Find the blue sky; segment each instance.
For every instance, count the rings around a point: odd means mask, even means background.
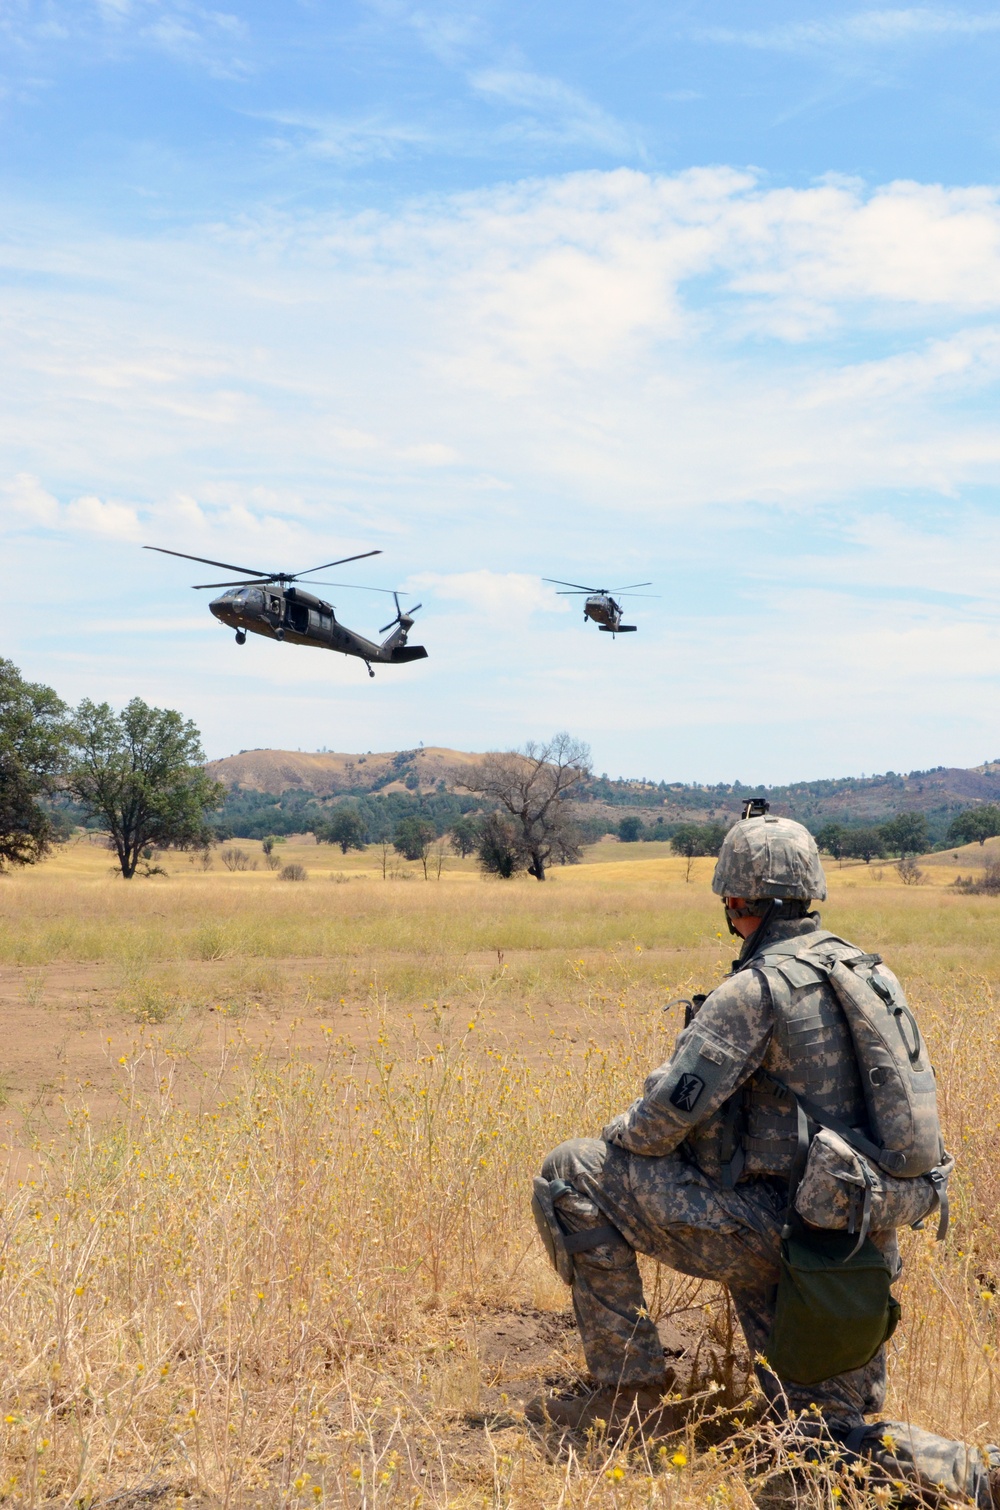
[[[224,9],[164,0],[0,5],[0,321],[0,518],[9,592],[3,652],[68,698],[142,696],[194,716],[212,756],[259,745],[363,750],[440,743],[475,749],[516,744],[563,727],[591,742],[598,770],[679,779],[766,781],[975,762],[1000,754],[1000,509],[1000,10],[984,6],[877,8],[796,4],[250,4]],[[368,677],[360,662],[256,641],[238,650],[190,588],[200,570],[140,552],[143,542],[285,570],[379,546],[356,580],[416,592],[429,661]],[[611,642],[542,585],[547,575],[611,584],[653,577],[660,599],[633,604],[640,633]],[[377,597],[335,593],[339,616],[370,634],[385,617]]]

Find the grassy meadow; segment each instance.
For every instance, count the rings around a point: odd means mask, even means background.
[[[110,875],[107,850],[78,839],[37,868],[0,878],[0,968],[10,1060],[21,1065],[2,1111],[9,1157],[0,1238],[0,1499],[13,1505],[139,1505],[429,1507],[748,1507],[756,1502],[751,1433],[711,1445],[694,1424],[665,1448],[613,1449],[596,1437],[560,1454],[527,1430],[519,1407],[549,1381],[570,1380],[581,1363],[564,1288],[547,1267],[527,1207],[530,1179],[547,1149],[573,1133],[592,1133],[634,1098],[648,1068],[666,1058],[679,1022],[672,998],[719,981],[734,951],[708,887],[713,861],[670,858],[663,846],[602,844],[546,881],[489,882],[449,854],[440,872],[381,858],[288,841],[275,854],[309,874],[295,883],[266,868],[259,844],[233,841],[258,868],[232,871],[169,855],[155,861],[168,873],[126,883]],[[825,924],[884,954],[901,976],[934,1052],[949,1143],[958,1158],[950,1242],[938,1248],[929,1232],[904,1233],[903,1323],[891,1345],[889,1414],[975,1441],[1000,1440],[997,1318],[1000,1097],[995,994],[1000,977],[1000,899],[959,894],[949,883],[988,857],[978,848],[922,861],[924,884],[902,886],[891,864],[831,866]],[[650,1307],[723,1338],[726,1309],[716,1289],[649,1268]],[[880,1503],[853,1482],[821,1477],[799,1492],[814,1505]],[[50,1039],[63,1074],[40,1119],[31,1079],[42,1077]],[[102,1051],[103,1100],[80,1068],[84,1042]]]

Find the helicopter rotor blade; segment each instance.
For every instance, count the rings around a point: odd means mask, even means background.
[[[661,595],[655,595],[642,593],[620,592],[621,596],[637,597],[637,598],[649,600],[662,600]]]
[[[230,570],[238,570],[258,580],[266,577],[257,569],[248,568],[207,558],[203,558],[159,547],[143,546],[142,548],[198,562],[202,564],[207,564]]]
[[[610,593],[624,593],[629,591],[633,588],[638,588],[653,585],[651,582],[645,582],[643,583],[631,584],[625,587],[618,587],[614,589],[604,589]]]
[[[419,603],[410,608],[404,610],[400,608],[398,593],[394,593],[397,609],[397,613],[396,618],[386,625],[381,628],[378,632],[383,634],[393,627],[394,624],[401,624],[404,618],[411,619],[413,615],[422,607],[422,603]]]
[[[370,551],[322,564],[314,568],[307,569],[296,574],[292,574],[294,578],[300,578],[318,570],[329,569],[338,565],[370,557],[382,553],[380,549]]]
[[[395,624],[401,624],[402,619],[402,615],[400,607],[398,592],[393,589],[393,593],[396,610],[396,617],[390,623],[378,631],[383,634]]]
[[[575,589],[582,592],[589,593],[601,592],[601,589],[565,582],[560,579],[554,579],[542,578],[543,581],[556,585]]]
[[[192,585],[194,590],[214,589],[224,587],[253,586],[271,585],[276,579],[274,578],[258,578],[254,579],[242,579],[238,581],[219,582],[210,584],[198,584]]]
[[[321,579],[311,579],[304,585],[321,585],[354,590],[374,592],[387,595],[393,595],[393,590],[374,587],[362,584],[325,581]]]

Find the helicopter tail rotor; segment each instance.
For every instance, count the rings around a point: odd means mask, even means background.
[[[397,610],[396,616],[386,625],[380,629],[378,633],[385,633],[397,626],[405,633],[409,630],[413,623],[413,616],[423,605],[418,604],[405,611],[401,609],[398,593],[392,592]]]

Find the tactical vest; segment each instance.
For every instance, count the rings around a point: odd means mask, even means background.
[[[774,1010],[774,1030],[761,1068],[733,1099],[742,1098],[739,1130],[731,1153],[725,1148],[730,1179],[759,1175],[789,1176],[797,1148],[796,1112],[789,1098],[770,1084],[769,1075],[776,1078],[794,1094],[868,1137],[870,1132],[860,1072],[848,1022],[833,986],[813,969],[790,956],[822,942],[834,956],[848,955],[856,951],[823,929],[768,945],[763,953],[769,963],[750,965],[766,978]]]
[[[762,1175],[790,1177],[798,1146],[797,1116],[792,1100],[772,1083],[772,1078],[839,1121],[868,1133],[868,1123],[859,1067],[846,1017],[831,983],[790,955],[836,937],[820,929],[768,944],[762,953],[770,960],[784,953],[790,958],[763,969],[755,961],[744,968],[758,970],[767,982],[774,1008],[774,1029],[761,1068],[710,1118],[693,1128],[685,1141],[686,1152],[708,1176],[731,1186],[741,1179]],[[838,939],[828,951],[839,956],[853,951]]]

